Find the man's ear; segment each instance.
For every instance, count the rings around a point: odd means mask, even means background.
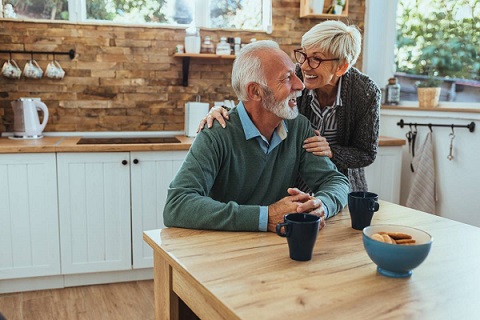
[[[343,65],[337,67],[337,72],[336,70],[335,74],[337,77],[341,77],[348,69],[349,65],[348,63],[344,63]]]
[[[258,83],[252,82],[251,82],[247,84],[246,90],[249,102],[250,101],[259,101],[262,99],[263,95],[263,91],[261,87]]]

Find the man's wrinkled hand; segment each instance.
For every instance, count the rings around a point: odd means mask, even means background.
[[[284,215],[290,213],[298,212],[297,209],[300,204],[305,202],[309,200],[310,196],[305,193],[298,193],[298,194],[287,196],[272,204],[268,208],[268,223],[267,230],[272,232],[276,232],[276,224],[284,222]]]

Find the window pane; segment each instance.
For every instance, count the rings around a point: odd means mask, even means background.
[[[211,17],[210,26],[214,28],[224,28],[247,29],[262,29],[262,1],[254,0],[225,0],[223,1],[211,1],[210,8],[211,6],[210,19]]]
[[[173,25],[178,24],[189,24],[192,20],[193,5],[192,1],[184,0],[87,0],[87,19],[100,20],[106,20],[124,23],[152,23],[169,24]]]
[[[476,8],[467,0],[449,0],[433,2],[429,0],[400,0],[398,8],[397,31],[398,29],[397,44],[398,49],[397,56],[397,70],[417,74],[427,74],[429,70],[435,69],[439,76],[472,79],[480,80],[480,63],[477,51],[480,44],[480,4]]]
[[[480,45],[480,5],[479,1],[461,0],[447,0],[441,1],[419,0],[399,0],[397,15],[397,37],[396,64],[398,75],[405,74],[405,80],[414,85],[416,81],[426,80],[427,76],[434,76],[443,80],[442,93],[442,100],[457,101],[455,95],[460,95],[460,91],[478,90],[480,83],[480,59],[478,49]],[[413,86],[411,100],[416,99],[416,91]],[[402,96],[402,100],[410,100],[409,97]]]
[[[68,20],[68,0],[51,0],[47,1],[43,0],[9,0],[4,3],[9,3],[13,5],[17,18],[22,19],[37,19],[60,20]]]

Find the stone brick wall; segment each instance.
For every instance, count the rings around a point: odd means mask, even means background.
[[[184,125],[184,104],[195,99],[198,94],[203,102],[210,102],[236,98],[230,84],[232,60],[191,59],[188,87],[182,86],[182,60],[173,56],[175,45],[183,43],[184,29],[153,27],[98,25],[55,22],[32,22],[3,19],[0,23],[0,49],[5,50],[48,51],[76,51],[76,57],[72,60],[66,55],[54,56],[67,73],[63,80],[52,80],[44,78],[38,80],[26,79],[14,80],[0,77],[0,131],[12,131],[13,114],[9,102],[20,97],[40,97],[49,109],[50,117],[45,131],[61,132],[82,131],[181,131]],[[303,33],[323,19],[307,19],[299,18],[300,1],[296,0],[273,0],[273,31],[271,35],[261,32],[256,33],[243,31],[201,30],[202,38],[208,34],[216,44],[221,36],[240,36],[243,42],[248,42],[250,38],[276,40],[287,53],[298,47]],[[344,22],[357,25],[363,30],[365,4],[363,0],[350,0],[349,17]],[[44,71],[53,54],[39,54],[33,56]],[[30,58],[30,54],[12,54],[21,69]],[[2,65],[8,58],[8,54],[2,53],[0,59]],[[361,56],[356,66],[361,65]]]

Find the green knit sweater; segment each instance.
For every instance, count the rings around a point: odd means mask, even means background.
[[[304,116],[300,115],[295,119],[285,121],[288,129],[288,136],[273,150],[268,155],[263,152],[256,139],[246,140],[242,125],[236,108],[230,112],[230,120],[225,130],[216,121],[212,128],[203,130],[197,135],[181,168],[170,185],[164,210],[164,225],[171,227],[239,231],[259,231],[259,206],[268,206],[288,195],[287,188],[293,187],[298,172],[327,208],[330,216],[335,215],[346,205],[349,183],[346,177],[338,171],[333,163],[326,157],[313,156],[302,147],[305,139],[314,135],[309,122]]]

